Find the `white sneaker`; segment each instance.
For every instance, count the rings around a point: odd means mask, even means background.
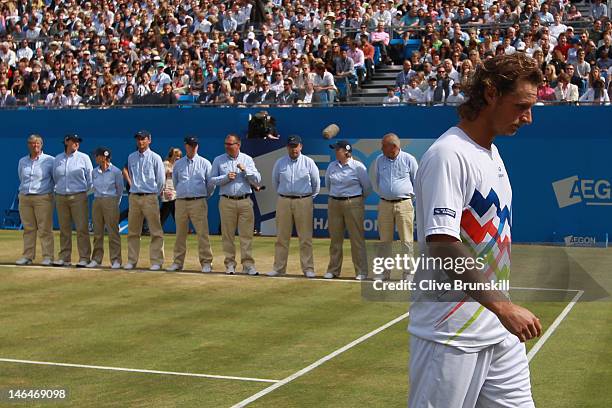
[[[123,269],[128,270],[130,270],[134,269],[135,265],[131,263],[127,263],[123,265]]]
[[[204,273],[208,273],[212,272],[212,269],[211,264],[207,263],[203,265],[202,268],[201,272]]]
[[[323,276],[324,279],[333,279],[336,277],[330,272],[326,272]]]
[[[157,271],[161,270],[161,265],[157,264],[154,264],[150,266],[149,270],[153,271]]]
[[[42,260],[41,265],[46,266],[51,266],[53,262],[51,258],[46,258]]]
[[[258,273],[256,269],[255,270],[255,266],[251,265],[249,266],[244,268],[244,272],[251,276],[255,276],[259,274]]]
[[[268,272],[266,275],[270,277],[274,277],[281,276],[281,274],[277,271],[270,271],[272,272]]]
[[[357,275],[355,278],[356,280],[361,281],[365,280],[368,277],[365,275]]]
[[[28,258],[23,257],[19,259],[14,263],[17,265],[28,265],[32,264],[32,260]]]
[[[60,259],[53,261],[53,266],[62,267],[67,267],[71,266],[71,263],[69,262],[64,262],[64,261]]]
[[[226,274],[235,274],[235,266],[233,265],[230,265],[226,266]]]
[[[309,271],[305,272],[305,277],[308,278],[315,278],[316,276],[314,272],[312,271]]]
[[[89,263],[88,261],[84,260],[80,260],[76,265],[76,267],[81,268],[88,267]]]
[[[385,279],[385,278],[384,274],[375,274],[373,278],[375,282],[376,281],[384,281]]]
[[[166,271],[171,272],[180,271],[182,268],[182,266],[176,263],[172,263],[167,269],[166,267]],[[151,270],[157,270],[152,268],[155,266],[157,266],[157,265],[153,265],[151,268]]]
[[[120,269],[121,267],[120,263],[116,261],[112,263],[111,268],[112,269]]]
[[[99,264],[94,260],[93,260],[87,264],[86,267],[89,268],[96,268],[100,266],[100,264]],[[78,267],[78,264],[77,265]]]

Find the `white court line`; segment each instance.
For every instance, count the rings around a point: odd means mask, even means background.
[[[585,292],[581,289],[573,298],[555,320],[544,334],[530,350],[527,355],[528,363],[532,360],[545,343],[552,335],[561,323],[567,316],[579,299]]]
[[[408,317],[409,313],[407,312],[359,338],[329,354],[320,359],[308,366],[281,380],[246,399],[232,406],[232,408],[238,408],[243,407],[253,402],[275,390],[300,377],[318,367],[324,363],[375,335],[395,324]]]
[[[113,371],[132,372],[151,374],[156,374],[180,376],[195,377],[230,380],[235,380],[257,382],[275,383],[280,380],[276,380],[255,378],[246,377],[228,376],[206,374],[190,373],[165,371],[126,368],[77,364],[50,362],[24,360],[0,358],[0,362],[27,364],[56,366],[82,368]]]

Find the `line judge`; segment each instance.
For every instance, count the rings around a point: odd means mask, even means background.
[[[93,167],[89,156],[79,151],[80,144],[82,140],[77,134],[69,134],[64,137],[64,152],[55,157],[53,174],[55,185],[55,195],[60,231],[60,250],[58,258],[52,265],[57,266],[67,266],[71,265],[72,239],[72,228],[73,222],[77,233],[77,246],[79,257],[76,267],[86,267],[90,261],[91,251],[91,244],[89,234],[89,214],[87,192],[92,188],[92,175]]]
[[[143,221],[145,218],[149,227],[151,240],[150,247],[150,270],[157,271],[161,269],[164,259],[164,249],[163,232],[160,220],[160,210],[158,200],[165,183],[165,170],[161,157],[150,149],[151,135],[148,131],[142,131],[136,132],[135,137],[137,150],[128,156],[127,168],[131,185],[129,197],[128,232],[128,262],[124,265],[124,269],[130,270],[135,268],[138,262]]]
[[[187,136],[184,140],[186,155],[174,163],[172,175],[173,184],[176,192],[175,217],[176,225],[176,237],[174,249],[174,262],[167,270],[171,272],[183,269],[186,252],[186,242],[189,229],[189,222],[193,223],[198,239],[199,260],[202,272],[207,273],[212,271],[212,264],[213,256],[209,239],[208,212],[207,201],[214,192],[214,186],[211,181],[212,165],[208,160],[198,154],[199,143],[196,136]]]
[[[53,191],[54,187],[53,174],[54,157],[43,153],[43,140],[40,135],[32,134],[27,140],[29,154],[21,158],[18,165],[18,174],[20,183],[19,190],[19,213],[23,229],[23,248],[22,257],[16,261],[16,265],[30,265],[36,257],[36,246],[37,234],[41,241],[42,259],[41,265],[51,266],[54,256],[53,217]]]
[[[219,186],[221,197],[219,203],[219,207],[221,222],[222,244],[225,257],[224,262],[227,275],[236,273],[235,245],[234,241],[237,227],[240,239],[241,261],[243,272],[253,276],[258,274],[252,254],[252,242],[254,230],[254,220],[253,203],[250,197],[252,190],[251,185],[258,185],[261,181],[261,177],[252,158],[248,155],[240,152],[241,141],[239,135],[229,134],[225,139],[224,144],[226,153],[218,156],[214,160],[212,166],[212,175],[211,180],[214,186]]]
[[[375,179],[374,188],[380,197],[378,208],[378,226],[380,241],[385,245],[391,245],[394,239],[394,232],[396,227],[403,246],[411,247],[413,240],[414,211],[412,201],[414,194],[414,183],[418,167],[417,161],[413,155],[401,150],[400,138],[395,133],[388,133],[382,138],[381,145],[382,154],[378,156],[375,162]]]
[[[343,245],[345,229],[347,230],[350,239],[352,260],[357,281],[366,279],[368,273],[367,266],[367,257],[364,234],[364,223],[365,211],[364,198],[372,192],[372,186],[364,164],[352,158],[352,147],[347,141],[341,140],[329,146],[335,150],[336,160],[330,163],[325,174],[326,186],[329,190],[328,213],[328,225],[330,237],[330,259],[324,278],[331,279],[338,277],[341,273],[343,258]]]
[[[290,240],[294,224],[295,225],[299,240],[301,270],[307,278],[315,278],[312,243],[313,229],[313,199],[320,191],[320,180],[319,171],[314,161],[301,153],[303,147],[301,138],[296,135],[288,137],[287,150],[288,154],[276,161],[272,173],[273,184],[279,196],[277,200],[276,213],[276,225],[277,233],[273,269],[267,276],[285,275],[286,271]]]

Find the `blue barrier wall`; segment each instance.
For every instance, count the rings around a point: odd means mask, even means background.
[[[514,191],[513,212],[513,240],[520,242],[549,242],[562,241],[568,237],[592,237],[600,242],[612,228],[612,201],[610,187],[612,180],[612,110],[608,107],[558,107],[534,107],[534,124],[522,129],[514,137],[500,137],[496,141],[509,172]],[[0,120],[3,125],[2,146],[6,156],[0,163],[4,181],[1,188],[0,209],[9,208],[17,188],[16,166],[19,158],[27,153],[25,138],[32,133],[40,133],[45,139],[44,151],[54,155],[61,152],[63,135],[70,132],[83,136],[82,151],[90,153],[101,144],[113,149],[113,162],[120,167],[134,148],[133,134],[140,129],[149,129],[153,135],[152,148],[164,157],[171,146],[182,147],[182,139],[187,133],[200,136],[202,155],[210,159],[223,152],[223,138],[229,132],[246,135],[249,114],[257,110],[229,108],[171,108],[164,109],[65,110],[0,111]],[[290,134],[300,134],[304,140],[304,153],[314,158],[323,176],[327,165],[334,157],[321,133],[322,129],[333,122],[340,126],[340,137],[353,143],[356,157],[370,167],[379,152],[380,137],[387,132],[397,133],[402,139],[405,150],[420,158],[435,138],[456,122],[456,113],[452,107],[376,107],[368,108],[344,107],[331,109],[327,108],[292,109],[272,108],[268,110],[276,119],[283,140]],[[242,150],[254,156],[268,186],[273,162],[285,153],[283,141],[244,140]],[[256,195],[256,209],[263,233],[273,233],[275,195],[272,188]],[[326,189],[315,200],[315,235],[326,236]],[[374,194],[367,199],[366,231],[369,237],[376,237],[376,205],[379,199]],[[210,229],[214,234],[220,229],[216,193],[209,206]]]

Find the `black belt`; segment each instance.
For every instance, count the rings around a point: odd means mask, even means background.
[[[361,195],[354,195],[356,196],[342,197],[336,197],[330,196],[331,199],[338,200],[342,201],[351,199],[355,198],[359,198],[363,196]]]
[[[156,193],[129,193],[137,196],[145,196],[152,195],[156,195]]]
[[[64,194],[56,193],[57,196],[72,196],[80,194],[84,194],[87,192],[81,191],[83,192],[79,192]]]
[[[391,200],[387,199],[381,197],[382,200],[387,202],[394,203],[405,201],[410,199],[410,197],[405,198],[395,199]]]
[[[247,194],[239,196],[231,196],[223,194],[222,197],[224,197],[233,200],[240,200],[245,199],[249,197],[249,194]]]
[[[189,201],[201,199],[205,198],[204,196],[200,196],[198,197],[189,197],[177,198],[177,200],[182,200]]]
[[[295,196],[291,196],[287,195],[279,194],[280,197],[291,199],[300,199],[310,197],[313,195],[307,195]]]

